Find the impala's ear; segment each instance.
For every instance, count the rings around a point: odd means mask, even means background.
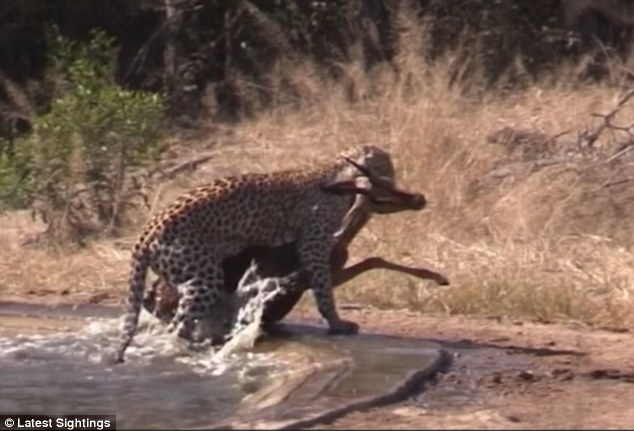
[[[368,194],[370,190],[369,184],[364,181],[358,181],[358,179],[350,179],[336,180],[336,179],[326,183],[321,186],[324,191],[335,194],[358,194],[356,193],[364,194]]]

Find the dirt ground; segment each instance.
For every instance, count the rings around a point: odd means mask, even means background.
[[[441,343],[453,356],[451,366],[417,396],[403,403],[351,414],[317,428],[338,429],[480,429],[487,428],[512,429],[634,429],[634,337],[632,333],[593,329],[570,323],[544,324],[528,322],[445,316],[427,316],[401,311],[347,310],[344,317],[358,321],[364,330],[432,340]],[[294,312],[293,318],[310,321],[316,318],[311,309]]]

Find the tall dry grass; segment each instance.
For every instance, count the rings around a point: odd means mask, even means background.
[[[377,216],[353,244],[353,260],[375,254],[411,264],[428,262],[449,276],[453,286],[444,288],[385,271],[363,275],[340,289],[339,301],[366,303],[384,307],[403,307],[428,312],[502,315],[543,319],[572,319],[603,325],[630,325],[634,323],[634,228],[627,214],[634,209],[634,192],[629,191],[632,159],[625,156],[607,162],[628,138],[627,134],[606,130],[588,150],[579,135],[596,130],[602,120],[592,114],[610,112],[624,94],[615,83],[619,73],[615,68],[610,81],[591,84],[578,81],[579,65],[567,65],[520,91],[508,93],[485,88],[478,72],[455,80],[457,66],[463,57],[458,51],[431,66],[421,59],[421,48],[401,51],[398,73],[386,67],[365,75],[357,64],[347,65],[356,102],[348,102],[352,86],[321,80],[315,85],[315,71],[295,70],[297,80],[303,80],[309,102],[293,111],[281,109],[235,127],[236,140],[270,149],[266,169],[282,169],[310,159],[325,158],[348,146],[375,142],[393,153],[402,185],[425,192],[431,205],[424,212]],[[490,137],[504,128],[529,132],[528,142],[494,141]],[[623,107],[614,121],[625,125],[634,115],[634,103]]]
[[[223,174],[286,168],[329,157],[348,146],[374,142],[392,153],[401,185],[424,192],[430,204],[424,211],[375,217],[352,245],[351,261],[376,254],[402,263],[432,265],[448,276],[452,286],[442,287],[383,270],[363,275],[338,289],[338,301],[370,304],[383,307],[405,307],[423,312],[479,314],[550,320],[562,318],[609,326],[634,325],[634,229],[631,218],[634,202],[628,175],[634,161],[626,154],[608,162],[625,138],[624,132],[604,132],[590,150],[582,147],[579,135],[584,131],[593,131],[601,121],[591,114],[611,111],[623,93],[614,82],[620,79],[616,69],[610,82],[580,84],[576,64],[562,68],[513,93],[486,88],[477,67],[477,56],[466,47],[430,64],[424,60],[425,43],[424,28],[410,24],[402,38],[395,68],[385,66],[363,73],[360,61],[340,66],[347,79],[334,82],[307,64],[285,68],[279,77],[302,95],[292,105],[285,104],[233,126],[218,126],[206,137],[187,144],[187,151],[213,153],[212,160],[193,173],[162,184],[156,195],[156,207],[160,207],[184,190]],[[78,254],[49,254],[37,250],[10,248],[11,256],[0,259],[0,271],[14,294],[34,286],[77,286],[77,280],[101,290],[122,292],[127,268],[125,249],[110,241],[95,244]],[[526,131],[526,140],[492,139],[502,129]],[[624,107],[614,121],[626,122],[634,116],[634,103]],[[68,271],[82,257],[85,271]],[[140,228],[134,225],[127,243]],[[44,270],[49,277],[36,276]]]

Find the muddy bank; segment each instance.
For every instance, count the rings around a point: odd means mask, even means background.
[[[452,355],[452,367],[443,373],[418,396],[399,404],[351,414],[318,428],[337,429],[408,429],[476,429],[481,428],[516,429],[631,429],[634,423],[634,336],[631,332],[595,329],[572,323],[543,324],[518,320],[480,319],[452,316],[426,316],[404,312],[369,310],[346,311],[346,317],[358,320],[365,330],[420,337],[438,342]],[[315,317],[311,312],[303,312],[300,317],[310,321]]]

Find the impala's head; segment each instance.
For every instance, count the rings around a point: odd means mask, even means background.
[[[422,210],[426,204],[425,198],[422,194],[405,191],[397,186],[395,180],[395,170],[389,153],[375,146],[365,145],[346,152],[340,156],[346,161],[346,169],[351,169],[350,174],[343,179],[336,180],[324,185],[324,189],[333,193],[351,193],[364,195],[371,211],[380,214],[387,214],[407,210]]]

